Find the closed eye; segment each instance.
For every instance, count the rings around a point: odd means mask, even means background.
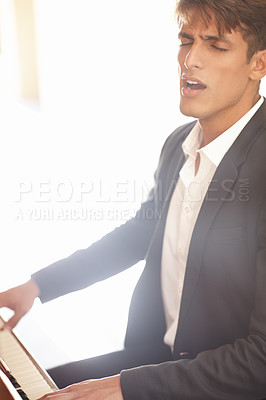
[[[193,42],[190,42],[186,43],[180,43],[180,47],[188,46],[193,44]]]
[[[221,52],[225,52],[229,50],[225,48],[221,48],[215,45],[211,45],[212,48],[216,50]]]

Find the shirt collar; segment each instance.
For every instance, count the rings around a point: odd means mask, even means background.
[[[187,137],[184,141],[182,145],[182,148],[185,155],[187,157],[189,156],[193,158],[196,158],[197,152],[201,145],[203,140],[203,136],[201,127],[199,123],[200,122],[197,122]]]
[[[203,140],[203,136],[201,127],[198,121],[185,140],[182,147],[184,152],[186,156],[190,156],[196,159],[196,153],[198,152],[202,153],[217,167],[226,153],[249,121],[264,102],[264,98],[262,96],[259,100],[243,117],[227,130],[220,135],[215,139],[204,147],[200,148]]]

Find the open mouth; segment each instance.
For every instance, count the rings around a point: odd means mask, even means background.
[[[188,90],[202,90],[206,88],[206,85],[203,84],[196,81],[190,80],[185,80],[185,85]]]
[[[207,88],[208,87],[199,80],[195,78],[190,77],[183,75],[182,78],[181,92],[183,96],[188,97],[195,97]]]

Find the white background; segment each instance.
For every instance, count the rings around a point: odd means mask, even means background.
[[[179,125],[187,121],[178,111],[177,30],[174,15],[175,0],[112,0],[35,0],[37,42],[40,88],[40,105],[17,102],[14,80],[16,65],[16,55],[12,28],[12,3],[7,0],[2,0],[5,17],[3,40],[0,83],[3,89],[0,124],[1,136],[1,175],[2,199],[1,216],[2,258],[0,290],[26,281],[32,272],[70,254],[77,249],[86,247],[132,215],[152,185],[153,175],[164,139]],[[45,367],[69,360],[74,360],[122,348],[129,298],[142,267],[141,263],[131,271],[88,289],[44,305],[37,301],[30,315],[19,324],[18,331]],[[261,93],[266,93],[264,80]]]

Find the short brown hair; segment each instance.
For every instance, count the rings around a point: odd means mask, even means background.
[[[248,52],[247,57],[249,61],[253,55],[258,51],[266,49],[266,0],[179,0],[177,3],[176,10],[179,23],[183,21],[190,23],[196,22],[196,18],[203,21],[207,26],[213,15],[215,19],[216,25],[219,33],[223,32],[240,31],[244,39],[248,45]]]

